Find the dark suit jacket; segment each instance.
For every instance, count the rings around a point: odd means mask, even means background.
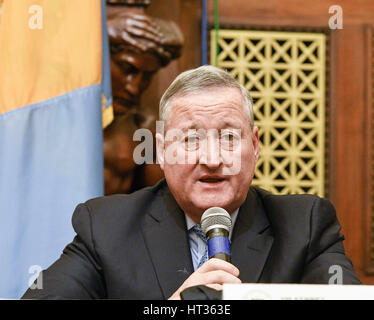
[[[64,250],[60,258],[43,273],[43,289],[28,290],[22,298],[75,299],[107,298],[124,299],[168,299],[193,271],[193,267],[184,215],[168,188],[164,179],[156,186],[143,189],[130,195],[116,195],[93,199],[77,207],[72,217],[73,227],[77,234],[73,241]],[[344,238],[339,232],[340,228],[333,206],[329,201],[312,195],[299,195],[285,196],[273,195],[259,188],[251,187],[245,202],[241,207],[233,230],[231,250],[232,254],[232,263],[240,269],[240,279],[245,283],[257,282],[268,283],[328,283],[330,276],[329,269],[331,265],[340,265],[343,270],[343,283],[360,284],[349,259],[345,255],[342,242]]]

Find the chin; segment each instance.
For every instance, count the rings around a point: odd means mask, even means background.
[[[204,197],[204,198],[197,199],[197,200],[193,202],[197,205],[195,206],[198,207],[204,210],[205,210],[211,207],[219,207],[226,208],[233,202],[228,199],[224,199],[215,197],[209,198]]]

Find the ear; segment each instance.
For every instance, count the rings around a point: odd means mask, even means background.
[[[156,150],[157,160],[159,164],[161,169],[164,170],[164,160],[165,152],[164,145],[165,147],[164,141],[164,137],[162,134],[158,133],[156,133]]]
[[[252,141],[255,158],[256,162],[258,161],[259,156],[260,152],[259,145],[259,132],[258,127],[254,126],[252,132]]]

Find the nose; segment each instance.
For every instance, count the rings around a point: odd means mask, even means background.
[[[143,75],[141,72],[137,72],[139,73],[134,73],[128,76],[128,80],[125,89],[126,87],[127,92],[134,96],[136,96],[140,94],[140,88]]]
[[[208,136],[208,137],[203,145],[201,149],[201,154],[199,163],[205,165],[210,169],[217,169],[222,164],[222,160],[220,152],[219,140],[215,137],[211,136]]]

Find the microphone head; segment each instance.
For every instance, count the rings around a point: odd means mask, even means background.
[[[230,214],[224,209],[219,207],[211,207],[204,212],[201,218],[201,228],[205,235],[209,231],[214,228],[221,228],[226,229],[229,233],[230,231],[232,226],[232,222]]]

